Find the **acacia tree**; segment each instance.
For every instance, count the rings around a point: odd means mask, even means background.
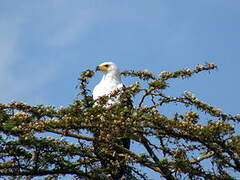
[[[139,82],[131,85],[120,90],[114,91],[111,95],[101,98],[96,107],[88,88],[88,82],[95,73],[91,70],[84,71],[79,79],[80,98],[67,107],[57,108],[53,106],[47,106],[41,105],[33,106],[20,102],[12,102],[8,104],[0,104],[0,129],[1,133],[0,140],[0,177],[6,179],[43,177],[41,178],[52,179],[68,174],[77,179],[118,179],[117,174],[122,167],[127,168],[126,175],[121,179],[148,179],[147,175],[137,165],[150,169],[159,174],[159,178],[171,180],[178,179],[234,179],[240,171],[240,137],[236,127],[240,121],[240,117],[227,114],[216,108],[200,100],[190,92],[184,92],[182,96],[176,97],[167,96],[165,89],[170,88],[169,79],[176,78],[183,79],[204,71],[209,71],[218,67],[210,62],[203,65],[197,65],[195,70],[185,69],[174,72],[164,72],[157,76],[147,71],[140,72],[132,71],[126,71],[121,74],[125,76],[139,78]],[[161,111],[161,107],[172,103],[179,104],[186,108],[185,113],[177,112],[168,117]],[[121,103],[108,107],[103,106],[107,99],[115,96],[120,96]],[[130,150],[124,148],[119,142],[122,138],[130,138],[132,143]],[[140,101],[135,103],[132,109],[125,102],[135,95]],[[136,151],[133,144],[137,144],[141,149]],[[104,160],[105,166],[101,165]]]

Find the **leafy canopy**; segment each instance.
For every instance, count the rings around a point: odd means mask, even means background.
[[[123,76],[138,78],[138,82],[120,90],[115,91],[110,95],[99,99],[98,106],[95,105],[88,87],[89,81],[95,73],[91,70],[84,71],[79,78],[80,98],[67,107],[57,108],[53,106],[47,106],[41,105],[33,106],[20,102],[12,102],[8,104],[0,104],[0,177],[7,179],[9,178],[24,177],[32,178],[42,176],[47,179],[53,179],[67,174],[76,178],[91,179],[116,179],[116,174],[122,166],[127,166],[128,170],[125,179],[148,179],[148,174],[136,165],[155,171],[161,178],[170,180],[186,178],[191,179],[234,179],[240,171],[240,139],[239,132],[236,128],[240,121],[240,117],[227,114],[219,109],[199,100],[192,92],[184,92],[182,96],[172,97],[165,93],[170,86],[169,80],[175,78],[181,79],[188,78],[203,71],[208,71],[218,68],[212,62],[204,65],[197,65],[194,71],[188,68],[174,72],[164,72],[156,76],[147,71],[128,71],[122,72]],[[170,105],[172,103],[181,104],[185,109],[185,113],[177,112],[168,117],[161,110],[162,106]],[[103,107],[108,98],[120,95],[121,103],[108,107]],[[132,143],[130,150],[124,148],[118,141],[123,138],[130,138]],[[134,96],[140,101],[134,103],[133,108],[129,108],[127,101]],[[104,159],[107,165],[103,166],[100,162]],[[136,151],[135,144],[142,148]]]

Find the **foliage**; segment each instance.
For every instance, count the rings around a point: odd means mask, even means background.
[[[213,63],[207,63],[203,65],[197,65],[195,70],[185,69],[174,72],[164,72],[157,76],[147,71],[128,71],[122,72],[123,76],[139,78],[139,82],[114,92],[110,95],[99,99],[95,106],[88,87],[88,83],[95,73],[91,70],[87,70],[82,73],[80,79],[80,98],[67,107],[57,108],[43,105],[31,106],[22,102],[12,102],[8,104],[0,104],[0,129],[1,133],[0,140],[0,177],[5,178],[12,177],[19,178],[26,177],[30,179],[41,176],[47,179],[55,179],[59,176],[72,175],[77,179],[116,179],[117,171],[123,166],[127,165],[128,171],[124,179],[148,179],[147,175],[140,169],[136,168],[136,164],[154,171],[162,178],[170,180],[187,178],[188,179],[232,179],[236,178],[233,172],[240,172],[240,137],[236,127],[240,121],[240,117],[227,114],[216,108],[200,100],[190,92],[184,92],[182,96],[172,97],[165,94],[167,88],[170,88],[169,79],[176,78],[187,78],[203,71],[208,71],[218,68]],[[161,110],[162,106],[172,103],[182,104],[186,109],[185,113],[177,112],[171,117],[167,117]],[[118,143],[121,138],[130,138],[133,146],[140,143],[141,153],[134,152],[136,148],[126,149]],[[120,95],[121,103],[105,108],[104,104],[109,98]],[[132,96],[138,97],[139,101],[134,103],[134,107],[130,109],[126,102]],[[100,165],[103,158],[107,166]],[[210,118],[206,119],[207,114]]]

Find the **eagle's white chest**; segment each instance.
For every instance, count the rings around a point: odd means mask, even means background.
[[[101,96],[108,95],[113,92],[113,91],[123,87],[123,84],[121,82],[115,81],[103,80],[97,85],[96,86],[93,91],[93,99],[95,100]]]

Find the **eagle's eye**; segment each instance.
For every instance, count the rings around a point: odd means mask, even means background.
[[[111,65],[107,64],[103,66],[107,67],[105,68],[107,68]]]

